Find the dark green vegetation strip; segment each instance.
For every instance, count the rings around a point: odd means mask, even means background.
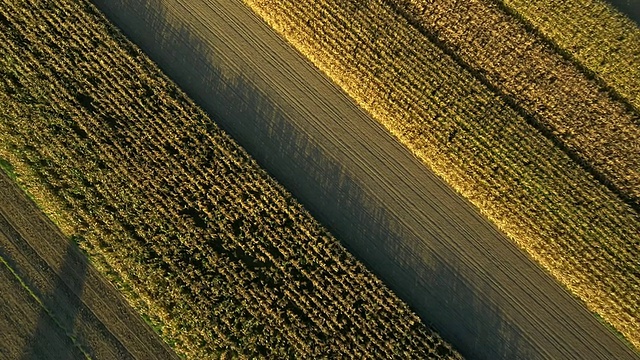
[[[2,158],[0,158],[0,169],[5,172],[8,176],[15,180],[17,177],[15,170],[11,163],[6,160]]]
[[[45,211],[58,214],[61,227],[69,236],[73,235],[108,276],[115,280],[133,305],[156,326],[179,353],[196,359],[225,354],[275,358],[359,357],[382,358],[459,358],[458,354],[353,257],[294,200],[153,65],[84,1],[40,1],[1,3],[0,12],[0,130],[1,156],[9,158],[20,170],[22,184],[33,192]]]

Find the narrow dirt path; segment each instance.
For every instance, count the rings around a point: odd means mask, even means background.
[[[0,285],[3,302],[0,320],[0,353],[11,358],[32,359],[54,359],[86,357],[105,359],[169,359],[177,357],[159,337],[134,311],[114,288],[92,268],[85,256],[70,242],[59,231],[4,173],[0,172]]]

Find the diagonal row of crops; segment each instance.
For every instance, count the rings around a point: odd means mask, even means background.
[[[459,358],[457,354],[328,233],[317,222],[158,70],[150,61],[120,35],[90,4],[76,0],[38,1],[0,3],[0,153],[14,165],[20,181],[68,235],[73,235],[102,271],[110,275],[138,311],[147,316],[179,353],[195,359],[219,354],[277,358],[296,357]]]
[[[520,17],[558,45],[560,49],[602,80],[624,98],[628,100],[636,110],[640,110],[640,30],[633,22],[616,11],[603,0],[570,0],[566,1],[550,0],[498,0],[509,10]]]
[[[303,2],[288,0],[245,0],[249,6],[332,79],[431,168],[468,199],[562,283],[639,348],[640,343],[640,266],[637,261],[640,254],[640,219],[638,213],[576,163],[564,152],[535,128],[503,99],[410,24],[383,0],[361,1],[334,0]]]
[[[577,160],[601,181],[634,207],[640,210],[640,159],[637,155],[640,147],[640,115],[612,97],[607,91],[603,91],[595,80],[591,80],[570,62],[566,60],[542,39],[527,30],[524,25],[497,7],[492,0],[481,0],[459,4],[443,0],[437,0],[427,3],[420,0],[389,0],[390,4],[425,34],[453,53],[459,63],[483,81],[503,98],[533,125],[554,139],[555,144],[565,148]]]

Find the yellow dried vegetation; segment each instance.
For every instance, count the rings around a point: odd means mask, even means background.
[[[420,0],[390,0],[391,5],[423,34],[437,43],[464,68],[479,79],[529,122],[532,126],[541,131],[600,181],[638,211],[640,206],[640,115],[611,93],[607,91],[563,56],[555,51],[556,46],[528,30],[527,26],[495,5],[494,0],[480,0],[457,3],[445,0],[435,0],[427,2]]]
[[[636,347],[640,346],[640,217],[633,208],[595,178],[534,126],[504,98],[449,54],[457,49],[447,49],[428,38],[396,11],[395,6],[382,0],[362,1],[338,0],[309,1],[279,0],[245,0],[245,3],[341,87],[378,121],[403,142],[413,153],[457,190],[588,306],[628,338]]]
[[[572,56],[577,61],[593,72],[632,104],[636,111],[640,110],[640,30],[635,23],[618,12],[603,0],[501,0],[508,8],[531,24],[543,34]]]

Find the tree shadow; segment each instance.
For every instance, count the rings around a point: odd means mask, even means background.
[[[0,252],[3,258],[28,289],[40,301],[41,306],[35,330],[22,349],[22,359],[68,359],[82,356],[82,351],[90,349],[83,343],[84,350],[75,342],[75,324],[83,306],[81,299],[89,264],[86,259],[73,242],[61,237],[57,239],[42,237],[40,224],[30,222],[15,226],[13,217],[0,212],[0,230],[10,242],[0,247]],[[22,194],[22,199],[10,200],[14,195],[10,193],[2,193],[12,205],[21,204],[19,211],[26,214],[25,219],[30,219],[30,212],[40,211]],[[62,242],[67,244],[66,249],[59,249],[59,254],[47,254],[48,259],[61,257],[59,270],[55,268],[57,264],[50,263],[38,254],[49,251]],[[22,193],[5,174],[0,171],[1,181],[16,188],[14,194]],[[34,245],[22,235],[21,231],[27,231],[32,238],[42,242],[41,246]],[[47,292],[46,279],[55,279],[53,289]],[[51,343],[62,338],[68,340],[64,343]],[[11,254],[15,253],[20,254],[18,259]]]

